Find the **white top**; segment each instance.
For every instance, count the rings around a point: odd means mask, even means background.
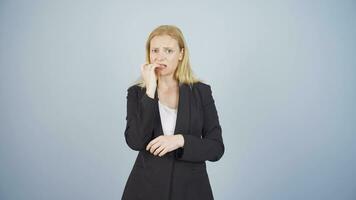
[[[165,136],[166,135],[173,135],[175,130],[176,121],[177,115],[177,109],[173,109],[163,104],[159,101],[158,100],[159,105],[159,109],[161,121],[162,127]]]

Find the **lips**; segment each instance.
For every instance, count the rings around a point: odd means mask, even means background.
[[[167,66],[168,65],[158,63],[160,69],[161,68],[166,68]]]

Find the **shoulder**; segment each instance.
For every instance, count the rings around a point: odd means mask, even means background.
[[[144,94],[145,92],[145,88],[142,87],[137,84],[133,84],[135,85],[132,85],[127,88],[127,92],[128,96],[129,96],[133,97],[138,98]]]
[[[205,83],[201,82],[196,82],[195,84],[194,82],[192,89],[193,87],[193,92],[196,91],[196,95],[197,93],[200,97],[204,106],[210,104],[210,103],[214,103],[214,99],[212,95],[212,92],[210,84]]]
[[[140,84],[135,84],[130,86],[129,86],[127,90],[129,92],[136,92],[144,90],[146,88],[144,88],[140,86],[138,85]]]
[[[200,81],[198,82],[197,82],[193,84],[193,88],[195,88],[201,92],[203,94],[207,94],[211,93],[211,86],[208,84]]]

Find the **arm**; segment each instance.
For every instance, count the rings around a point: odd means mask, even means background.
[[[223,155],[225,150],[222,137],[222,132],[221,127],[219,123],[218,115],[212,94],[210,86],[202,88],[201,94],[202,96],[204,116],[203,118],[204,122],[202,138],[192,135],[183,134],[184,140],[184,144],[183,148],[177,149],[175,153],[176,159],[180,160],[184,160],[194,162],[200,162],[208,160],[211,161],[218,161]]]
[[[153,135],[154,121],[154,109],[156,100],[149,97],[146,93],[139,99],[138,92],[137,86],[128,88],[127,101],[127,112],[126,121],[125,138],[126,142],[130,148],[137,151],[144,150],[149,141],[151,140]]]

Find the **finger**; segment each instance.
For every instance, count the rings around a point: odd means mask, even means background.
[[[148,69],[150,72],[154,71],[155,67],[155,65],[151,64],[150,64],[148,68]]]
[[[158,156],[161,157],[163,156],[168,152],[166,148],[164,148],[163,151],[160,152]]]
[[[149,71],[151,67],[151,64],[147,63],[146,63],[141,66],[141,67],[143,71]]]
[[[154,151],[153,154],[156,156],[162,151],[166,148],[162,145]]]
[[[161,144],[162,143],[158,142],[157,143],[153,145],[150,149],[150,152],[153,154],[155,150],[161,146]]]
[[[160,140],[160,136],[157,137],[151,141],[149,143],[146,148],[146,150],[149,150],[151,147],[153,145]]]
[[[160,66],[160,65],[156,63],[152,63],[151,65],[150,63],[150,68],[151,70],[155,70],[156,68]]]
[[[149,150],[152,154],[155,149],[156,149],[160,146],[161,146],[160,142],[157,142],[153,144],[149,147]]]

